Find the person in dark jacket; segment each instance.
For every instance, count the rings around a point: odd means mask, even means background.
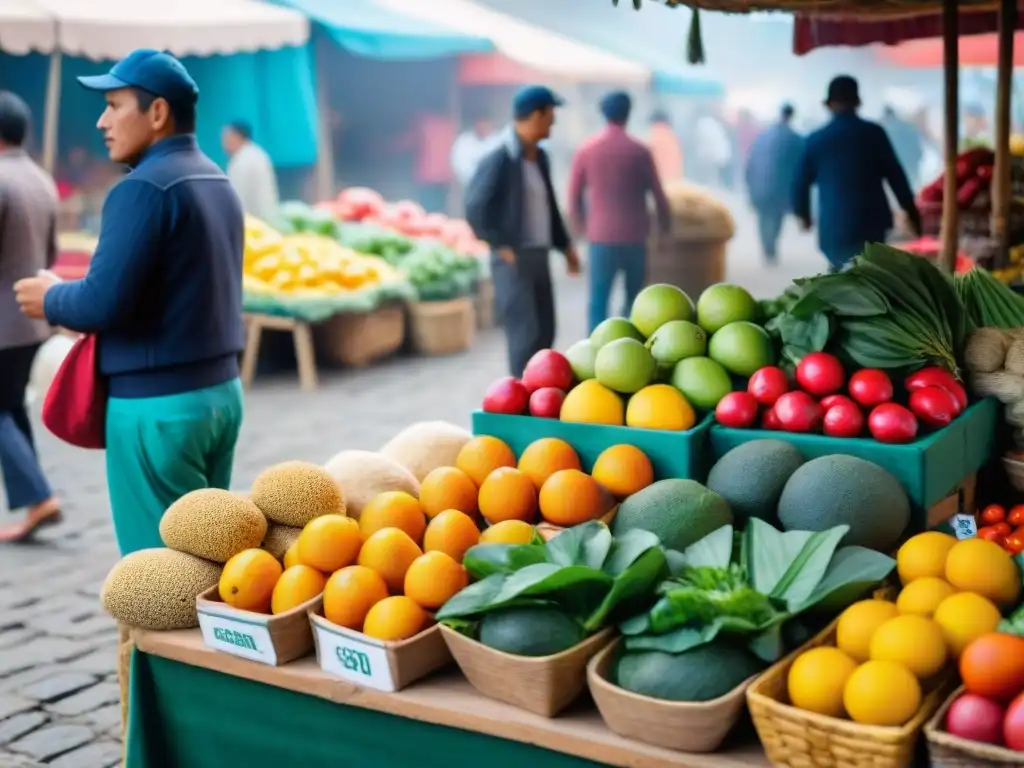
[[[553,346],[555,336],[555,308],[548,254],[553,249],[565,254],[570,274],[579,273],[579,260],[558,207],[552,183],[548,154],[537,145],[549,137],[555,118],[554,109],[564,102],[547,87],[530,85],[518,91],[513,101],[513,124],[507,129],[498,145],[482,158],[466,190],[467,220],[478,237],[490,246],[496,308],[506,332],[510,374],[520,378],[528,360],[538,351]]]
[[[86,278],[63,284],[44,276],[22,280],[14,287],[25,314],[75,331],[98,334],[100,371],[107,381],[109,397],[106,420],[107,476],[116,537],[122,555],[144,548],[162,546],[158,523],[166,508],[185,493],[206,487],[228,489],[243,409],[238,363],[244,340],[242,305],[243,211],[226,175],[198,148],[194,132],[198,87],[181,63],[171,55],[153,50],[137,50],[115,65],[107,75],[78,78],[83,87],[104,93],[107,106],[98,122],[111,159],[132,169],[109,193],[104,206],[99,241]]]
[[[791,126],[794,110],[791,105],[787,104],[781,108],[779,121],[761,133],[755,140],[750,149],[745,170],[745,179],[751,203],[756,212],[764,257],[769,264],[777,263],[777,247],[786,214],[790,211],[794,175],[803,145],[803,140]]]
[[[830,83],[825,104],[832,114],[830,122],[807,138],[796,175],[794,193],[794,212],[808,231],[811,227],[811,188],[817,185],[819,202],[819,247],[829,261],[832,271],[839,271],[869,242],[884,242],[894,223],[884,184],[888,185],[916,232],[920,232],[920,218],[908,180],[885,130],[878,124],[861,119],[856,112],[861,103],[857,81],[850,76],[838,76]]]

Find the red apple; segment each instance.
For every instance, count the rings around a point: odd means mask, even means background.
[[[561,407],[566,395],[563,390],[553,387],[543,387],[533,392],[529,397],[529,411],[532,416],[544,418],[559,418]]]
[[[836,437],[858,437],[864,429],[864,417],[859,407],[851,400],[842,396],[835,396],[843,399],[834,401],[832,405],[825,410],[823,421],[823,431],[825,435]]]
[[[530,394],[540,389],[548,387],[566,391],[571,388],[573,381],[573,373],[568,359],[556,350],[546,349],[533,354],[525,367],[522,379],[522,383]]]
[[[518,380],[510,376],[498,380],[488,387],[483,400],[483,408],[484,412],[512,415],[523,415],[527,410],[529,396],[526,387]]]
[[[824,413],[823,407],[808,394],[802,391],[792,391],[781,396],[772,409],[778,419],[782,430],[790,432],[809,432],[814,431],[820,426]]]
[[[767,366],[756,371],[749,379],[747,390],[760,404],[771,407],[784,394],[789,390],[789,384],[788,377],[782,369],[774,366]]]
[[[723,397],[716,406],[715,412],[716,420],[725,427],[738,428],[750,428],[758,417],[758,402],[754,395],[747,392],[730,392]]]

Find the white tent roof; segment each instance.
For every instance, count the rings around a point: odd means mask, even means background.
[[[136,48],[153,48],[170,51],[178,56],[227,54],[305,44],[309,36],[309,21],[298,12],[251,0],[58,0],[1,0],[0,5],[0,49],[18,54],[33,50],[49,54],[56,48],[67,54],[94,59],[119,59]]]
[[[461,32],[490,39],[502,54],[532,68],[575,81],[603,81],[619,83],[644,83],[650,80],[651,72],[644,67],[602,50],[530,24],[519,19],[477,4],[469,0],[375,0],[376,3],[407,15]]]

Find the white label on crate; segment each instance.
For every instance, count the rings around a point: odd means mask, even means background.
[[[215,650],[273,666],[277,664],[277,655],[267,626],[199,610],[198,615],[205,645]]]
[[[970,514],[959,513],[954,516],[951,521],[955,535],[958,540],[963,540],[977,536],[977,525],[974,516]]]
[[[347,635],[337,633],[315,624],[321,667],[324,671],[358,685],[386,692],[394,692],[396,689],[387,653],[384,648]]]

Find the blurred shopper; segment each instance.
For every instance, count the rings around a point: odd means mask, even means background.
[[[887,183],[915,232],[920,233],[920,218],[908,180],[885,131],[880,125],[860,118],[857,111],[861,103],[857,81],[849,76],[837,76],[829,85],[825,105],[833,115],[831,121],[807,138],[796,175],[794,194],[794,211],[807,230],[811,228],[811,187],[818,186],[819,216],[819,245],[834,272],[840,270],[869,242],[884,242],[894,222],[885,189]]]
[[[650,148],[659,179],[663,184],[680,180],[684,177],[684,158],[683,149],[667,113],[658,109],[650,117]]]
[[[884,109],[881,124],[887,134],[899,161],[907,175],[911,189],[916,189],[919,185],[921,163],[924,152],[924,144],[922,136],[917,126],[913,123],[900,117],[892,106],[887,105]]]
[[[745,170],[745,180],[751,203],[756,213],[764,258],[770,264],[777,264],[777,247],[786,214],[791,210],[793,180],[802,149],[803,139],[791,128],[795,109],[787,103],[782,107],[778,122],[765,130],[754,141],[750,149]]]
[[[99,334],[99,371],[106,380],[109,397],[106,418],[107,477],[115,531],[122,555],[144,548],[162,546],[158,522],[169,505],[189,491],[209,487],[228,489],[243,407],[237,359],[243,348],[242,297],[243,209],[225,174],[198,147],[194,133],[198,87],[180,62],[167,53],[138,49],[113,66],[109,74],[78,79],[85,88],[103,93],[107,104],[98,122],[111,159],[132,169],[106,198],[98,244],[86,278],[61,284],[44,276],[24,279],[14,287],[25,314],[76,331]]]
[[[24,101],[13,93],[0,90],[0,473],[3,477],[8,505],[12,512],[26,512],[18,522],[0,527],[0,541],[10,542],[24,539],[40,526],[60,522],[60,509],[37,458],[30,422],[25,406],[26,390],[33,361],[41,345],[52,333],[45,320],[28,318],[21,313],[14,293],[14,283],[53,266],[57,254],[56,235],[58,196],[54,180],[30,158],[24,149],[31,114]]]
[[[618,274],[622,273],[625,286],[625,301],[622,316],[628,316],[634,299],[644,285],[646,273],[646,245],[650,227],[649,196],[653,196],[661,231],[667,232],[670,226],[670,210],[649,149],[625,131],[632,105],[626,92],[617,91],[607,95],[600,103],[600,109],[607,122],[607,128],[581,146],[573,161],[569,189],[570,220],[575,234],[583,237],[589,242],[588,257],[590,288],[588,319],[591,331],[607,317],[610,292]]]
[[[463,189],[467,187],[481,160],[500,140],[495,131],[493,124],[489,118],[482,116],[474,121],[472,127],[460,134],[453,145],[451,153],[451,166],[456,179]]]
[[[482,159],[467,189],[466,201],[467,219],[477,236],[492,248],[491,260],[496,306],[506,334],[510,374],[519,378],[532,354],[555,344],[555,310],[549,259],[552,248],[564,253],[570,274],[577,274],[580,268],[578,256],[572,244],[560,213],[551,179],[549,157],[537,144],[549,136],[555,120],[555,108],[564,104],[563,100],[546,87],[534,85],[522,88],[512,100],[513,123],[503,135],[501,142]]]
[[[227,174],[240,199],[245,212],[267,223],[276,220],[280,204],[277,180],[272,161],[264,149],[253,141],[251,125],[242,121],[235,121],[224,128],[222,135],[223,148],[230,158],[227,167]]]
[[[741,108],[738,112],[734,131],[736,168],[735,177],[741,177],[754,143],[762,131],[762,124],[748,108]]]
[[[694,151],[690,154],[699,153],[700,160],[705,169],[703,175],[705,183],[728,189],[732,189],[732,179],[734,151],[733,142],[725,123],[717,111],[708,109],[697,119]]]

